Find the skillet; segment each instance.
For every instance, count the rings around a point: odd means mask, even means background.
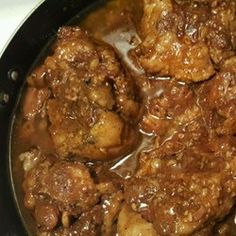
[[[97,5],[97,3],[102,4],[105,0],[101,1],[91,0],[74,1],[70,0],[57,2],[54,0],[47,0],[37,8],[35,12],[28,18],[13,38],[2,55],[0,61],[0,73],[1,77],[0,82],[0,147],[1,154],[0,161],[0,217],[1,221],[0,226],[0,235],[26,235],[27,230],[24,229],[16,202],[15,201],[14,190],[12,187],[10,162],[11,164],[11,151],[10,149],[12,125],[14,121],[14,116],[22,89],[26,75],[30,72],[32,67],[37,61],[38,56],[42,51],[42,50],[53,37],[56,34],[58,27],[65,24],[76,16],[81,17],[89,10]]]
[[[0,236],[19,236],[28,234],[22,220],[18,209],[11,178],[11,151],[10,146],[12,125],[14,120],[14,116],[18,102],[25,79],[35,61],[42,49],[47,43],[56,33],[59,27],[66,24],[69,20],[75,17],[81,18],[89,9],[96,7],[97,4],[102,4],[105,0],[47,0],[40,4],[22,25],[15,34],[0,57]]]

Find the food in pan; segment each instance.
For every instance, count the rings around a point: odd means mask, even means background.
[[[48,53],[28,76],[26,92],[22,104],[22,108],[16,124],[14,139],[24,145],[14,148],[24,172],[23,187],[24,205],[32,214],[37,230],[37,236],[98,235],[142,236],[181,235],[205,236],[214,235],[233,235],[236,230],[232,220],[236,195],[236,14],[236,2],[227,0],[137,0],[133,1],[115,0],[92,13],[78,26],[65,26],[60,28],[56,38]]]

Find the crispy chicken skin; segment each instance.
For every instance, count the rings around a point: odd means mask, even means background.
[[[172,76],[181,81],[190,82],[202,81],[211,77],[215,72],[214,65],[218,66],[221,61],[235,54],[234,51],[235,47],[236,23],[235,12],[236,2],[228,0],[224,1],[220,0],[212,1],[194,1],[160,0],[144,0],[144,12],[140,29],[140,34],[142,42],[136,50],[141,64],[146,71],[151,74],[165,76]]]
[[[116,54],[110,46],[102,42],[97,41],[77,27],[64,27],[59,30],[57,39],[51,56],[47,57],[43,64],[32,73],[28,80],[32,87],[44,86],[49,88],[52,94],[47,103],[47,113],[49,117],[50,124],[50,133],[56,150],[60,157],[65,158],[69,156],[78,156],[83,158],[96,159],[107,159],[119,156],[132,150],[137,140],[137,136],[133,128],[139,114],[139,105],[136,98],[135,86],[128,74],[124,71]],[[30,116],[35,113],[29,104],[25,110],[29,111],[26,116]],[[32,92],[37,94],[36,87]]]

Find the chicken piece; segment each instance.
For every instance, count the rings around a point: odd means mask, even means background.
[[[173,80],[156,81],[151,80],[149,83],[149,87],[147,93],[148,95],[145,104],[146,110],[142,119],[140,126],[143,132],[150,134],[155,134],[163,140],[167,138],[172,136],[174,132],[201,117],[201,111],[197,103],[197,98],[192,90],[189,85],[179,83]]]
[[[68,162],[59,160],[52,156],[41,156],[36,165],[33,165],[25,174],[25,179],[23,185],[25,195],[24,200],[26,208],[34,210],[34,215],[38,228],[38,235],[48,235],[52,236],[73,235],[104,235],[111,236],[115,231],[115,223],[117,220],[123,199],[123,194],[119,186],[114,185],[112,181],[102,182],[95,184],[87,168],[82,164],[78,162]],[[30,154],[22,154],[27,157]],[[40,154],[35,152],[35,156]]]
[[[143,236],[157,236],[157,234],[152,224],[148,222],[144,219],[141,216],[141,215],[134,211],[129,207],[126,205],[124,205],[119,215],[118,221],[117,225],[118,223],[118,235],[121,236],[132,236],[136,235]]]
[[[152,0],[144,0],[144,12],[141,24],[140,34],[142,42],[136,50],[140,58],[140,63],[147,72],[152,74],[164,76],[172,76],[179,80],[187,82],[193,82],[206,80],[215,73],[212,61],[217,65],[223,60],[235,54],[234,51],[235,47],[236,23],[235,10],[236,6],[236,2],[228,0],[224,1],[200,1]]]
[[[123,198],[123,193],[115,188],[111,182],[106,182],[98,184],[96,187],[101,195],[101,202],[90,209],[83,212],[77,217],[70,221],[69,215],[63,212],[62,217],[62,227],[59,223],[59,228],[54,228],[51,232],[44,227],[43,230],[39,230],[39,236],[49,235],[50,236],[71,236],[75,235],[84,236],[95,236],[100,235],[109,236],[114,234],[116,229],[115,224],[116,220],[117,220]]]
[[[115,230],[114,224],[116,221],[121,208],[121,206],[123,199],[123,193],[119,190],[110,182],[104,182],[99,184],[98,183],[97,187],[101,195],[102,195],[101,200],[101,204],[103,211],[103,218],[102,235],[107,236],[113,235],[115,233],[114,228]]]
[[[54,229],[57,225],[59,221],[59,212],[57,208],[57,207],[52,204],[44,202],[40,203],[38,203],[35,208],[35,218],[38,225],[41,229],[47,230],[49,231]]]
[[[48,236],[96,236],[101,235],[102,215],[102,208],[99,206],[95,206],[92,210],[88,212],[84,212],[71,226],[67,228],[61,227],[58,229],[50,233],[51,232],[43,232]],[[42,234],[38,235],[41,236],[45,236]]]
[[[101,110],[93,111],[91,113],[95,112],[94,116],[84,109],[86,108],[80,103],[79,107],[73,104],[62,104],[56,100],[50,100],[48,104],[48,113],[51,124],[50,131],[57,153],[63,158],[73,156],[89,159],[102,160],[116,157],[130,152],[135,147],[137,140],[137,133],[132,128],[128,126],[120,116],[114,112]],[[88,121],[83,121],[81,117],[80,118],[81,113],[85,114]],[[85,122],[89,122],[90,118],[92,123],[86,126]],[[71,120],[70,114],[75,117]],[[81,108],[81,112],[80,112],[79,108]]]
[[[134,126],[138,120],[140,110],[134,83],[131,78],[124,70],[121,65],[118,57],[112,48],[108,45],[94,39],[89,35],[77,27],[63,27],[59,31],[52,55],[46,58],[43,65],[36,69],[28,79],[32,85],[43,84],[50,89],[52,94],[47,104],[47,111],[50,123],[50,133],[57,153],[63,158],[74,156],[82,158],[93,159],[97,160],[114,158],[130,152],[136,144],[138,138],[135,132]]]
[[[39,163],[34,168],[27,172],[25,178],[24,182],[25,200],[25,206],[32,209],[36,207],[37,210],[37,203],[40,199],[40,203],[44,199],[48,201],[53,202],[60,211],[61,212],[67,211],[71,215],[76,215],[80,213],[85,210],[89,209],[97,203],[99,194],[93,181],[88,171],[84,165],[80,163],[76,162],[65,162],[63,161],[55,163],[51,161],[47,160]]]
[[[224,61],[223,62],[221,65],[220,70],[221,68],[221,71],[233,73],[235,74],[236,73],[236,69],[235,65],[236,61],[236,56],[235,56],[233,57],[232,57]]]
[[[45,102],[46,102],[50,95],[50,94],[49,90],[45,88],[41,89],[38,89],[33,87],[29,87],[26,94],[24,101],[24,105],[23,109],[24,117],[25,119],[30,120],[34,118],[38,113],[42,112],[42,110],[45,106]]]
[[[91,105],[100,107],[109,110],[113,110],[114,105],[125,119],[135,118],[138,112],[138,105],[136,101],[135,85],[130,77],[125,72],[121,65],[118,57],[112,47],[91,37],[88,33],[84,32],[79,27],[62,27],[58,33],[58,39],[55,46],[54,54],[50,57],[46,58],[44,65],[51,72],[45,75],[45,79],[50,85],[56,98],[60,97],[69,102],[82,102],[88,100]]]
[[[235,139],[232,137],[222,137],[212,136],[206,129],[203,121],[194,121],[188,125],[181,131],[177,132],[168,140],[153,151],[141,154],[137,171],[134,177],[126,182],[124,195],[127,203],[132,209],[141,214],[143,218],[152,223],[158,235],[191,235],[200,231],[210,224],[214,225],[219,220],[223,219],[233,207],[236,194],[235,168],[236,152]]]
[[[236,133],[236,80],[236,71],[235,69],[236,57],[232,57],[224,62],[221,67],[221,71],[211,80],[203,83],[199,89],[199,104],[201,105],[203,114],[208,125],[209,126],[215,129],[218,134],[224,134],[235,135]]]
[[[44,178],[42,192],[47,194],[53,199],[57,201],[62,203],[66,208],[70,205],[75,205],[81,207],[83,210],[88,208],[97,202],[97,192],[93,181],[88,171],[82,164],[78,163],[57,163],[50,168],[48,175]]]
[[[231,57],[220,64],[220,71],[210,80],[200,84],[192,85],[179,83],[173,80],[163,80],[149,81],[148,96],[145,102],[146,110],[141,125],[142,130],[146,133],[156,135],[153,145],[154,150],[141,153],[139,160],[139,166],[135,176],[127,181],[124,195],[128,204],[144,218],[153,224],[159,235],[214,235],[213,226],[228,214],[235,202],[236,190],[235,171],[236,149],[235,136],[235,107],[236,103],[235,84],[235,57]]]

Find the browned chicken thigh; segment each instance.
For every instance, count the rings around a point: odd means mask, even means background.
[[[88,210],[98,202],[99,193],[86,167],[80,163],[59,162],[55,163],[48,159],[46,160],[42,160],[34,167],[27,172],[24,183],[25,197],[25,205],[31,209],[35,209],[35,216],[40,227],[46,230],[51,230],[57,226],[61,217],[64,218],[68,215],[78,216],[82,212]]]
[[[228,214],[234,203],[234,199],[236,195],[235,169],[236,151],[235,138],[212,137],[204,128],[204,124],[194,121],[181,131],[177,132],[168,140],[151,152],[142,153],[139,159],[139,164],[136,176],[127,181],[124,195],[127,202],[133,210],[139,213],[148,221],[153,223],[158,235],[191,235],[195,232],[222,219]]]
[[[137,143],[137,134],[133,128],[138,119],[139,113],[139,105],[136,98],[135,86],[128,73],[123,69],[117,56],[113,49],[108,45],[102,42],[97,41],[77,27],[64,27],[59,30],[58,37],[51,56],[47,57],[42,65],[35,70],[29,77],[29,83],[36,87],[41,83],[51,91],[51,96],[47,103],[47,113],[51,124],[50,129],[50,133],[56,150],[60,157],[65,158],[69,156],[78,156],[82,158],[97,159],[107,159],[116,157],[131,151]]]
[[[44,156],[35,150],[21,154],[22,159],[26,165],[31,159],[31,166],[27,165],[28,167],[25,173],[25,179],[23,185],[25,194],[24,199],[24,203],[27,208],[34,211],[34,216],[36,220],[38,228],[38,235],[53,235],[57,236],[68,235],[79,235],[84,236],[89,235],[93,236],[98,235],[110,236],[113,231],[113,225],[118,216],[119,211],[123,200],[123,193],[110,181],[103,181],[96,183],[92,177],[87,167],[82,163],[75,161],[75,162],[60,160],[52,156]],[[32,161],[38,159],[33,163]]]
[[[236,2],[231,0],[201,1],[153,0],[144,0],[144,12],[140,29],[140,34],[142,42],[136,50],[140,58],[140,63],[147,72],[151,74],[174,77],[179,80],[187,82],[203,81],[211,77],[215,72],[214,65],[217,67],[221,61],[235,54],[234,51],[236,44],[236,18],[235,16]]]

